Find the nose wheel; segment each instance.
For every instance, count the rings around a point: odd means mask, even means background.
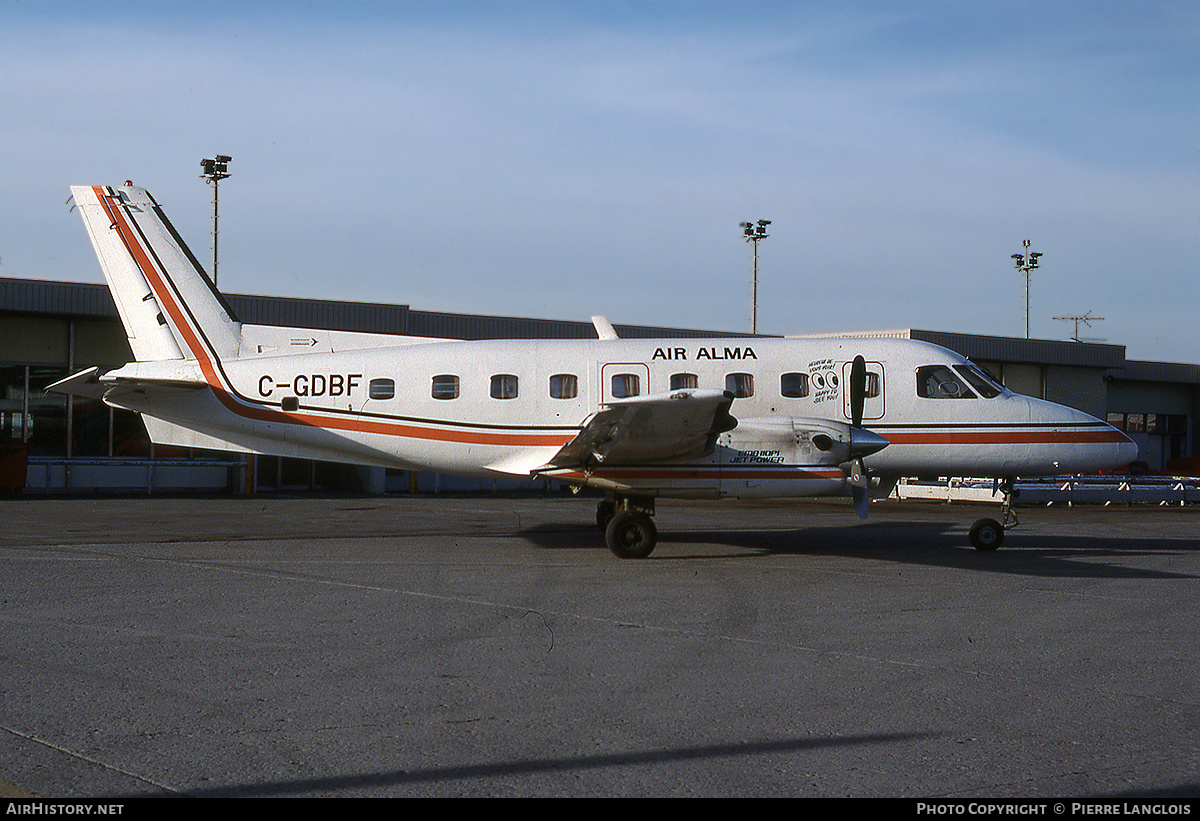
[[[969,532],[969,538],[972,545],[979,551],[989,552],[997,550],[1003,542],[1005,529],[1001,523],[991,518],[981,518],[974,523]]]
[[[1018,493],[1011,480],[998,481],[994,489],[1003,494],[1002,513],[1002,521],[990,518],[981,518],[974,523],[969,532],[970,543],[978,550],[985,552],[995,551],[1002,545],[1006,529],[1019,524],[1013,505]]]

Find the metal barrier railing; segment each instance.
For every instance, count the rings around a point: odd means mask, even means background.
[[[80,492],[114,490],[144,490],[148,495],[158,491],[238,490],[244,483],[246,465],[243,461],[172,459],[58,458],[28,457],[25,490],[35,492]]]
[[[1069,476],[1018,480],[1014,485],[1020,496],[1014,502],[1019,505],[1052,504],[1136,504],[1183,505],[1200,503],[1200,477],[1138,476]],[[900,480],[892,496],[901,499],[920,499],[950,502],[1003,503],[1002,495],[994,491],[994,483],[991,479],[943,478],[936,481]]]

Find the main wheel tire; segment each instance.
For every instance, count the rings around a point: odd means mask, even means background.
[[[609,548],[618,558],[631,559],[639,559],[648,557],[655,547],[657,540],[657,533],[655,525],[649,516],[638,511],[625,510],[614,514],[606,530],[606,541]]]
[[[603,500],[598,503],[596,514],[596,521],[600,531],[606,534],[608,526],[615,513],[615,503],[609,500]]]
[[[997,550],[1003,542],[1004,536],[1004,527],[997,521],[990,518],[984,518],[975,522],[969,533],[969,537],[972,544],[978,551],[989,552]]]

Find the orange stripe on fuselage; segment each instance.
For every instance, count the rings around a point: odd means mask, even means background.
[[[782,466],[771,469],[742,468],[737,466],[715,465],[708,467],[671,466],[670,465],[640,467],[599,467],[587,473],[577,470],[550,471],[551,475],[558,477],[611,479],[660,479],[669,478],[675,480],[723,479],[728,480],[753,479],[766,479],[782,481],[793,481],[799,479],[845,479],[846,475],[841,470],[806,468],[791,466]]]
[[[1007,431],[986,430],[980,431],[958,431],[933,430],[917,432],[901,432],[887,431],[880,433],[893,445],[954,445],[959,444],[982,445],[1085,444],[1100,444],[1123,443],[1127,439],[1119,431],[1087,430]]]

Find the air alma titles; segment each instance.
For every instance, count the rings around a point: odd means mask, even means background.
[[[701,347],[692,352],[691,360],[758,360],[752,347],[725,347],[721,349],[713,347]],[[689,360],[689,350],[685,347],[665,348],[661,347],[655,349],[652,360],[664,360],[685,361]]]
[[[270,397],[275,389],[288,390],[295,396],[327,396],[336,397],[353,395],[354,389],[361,386],[362,374],[298,374],[290,383],[276,383],[271,375],[260,376],[258,383],[258,391],[261,397]]]

